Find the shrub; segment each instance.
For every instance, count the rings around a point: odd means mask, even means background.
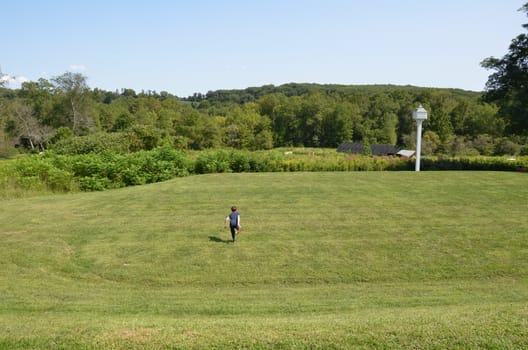
[[[0,169],[0,187],[3,191],[2,196],[6,198],[6,193],[16,193],[17,189],[24,191],[46,191],[65,192],[79,189],[85,191],[95,191],[157,182],[192,173],[198,174],[232,172],[329,171],[359,171],[414,170],[415,160],[392,157],[375,157],[324,152],[285,153],[280,151],[255,152],[222,150],[199,152],[194,162],[184,153],[169,146],[163,146],[150,151],[122,154],[107,152],[98,154],[64,155],[48,152],[44,155],[36,155],[20,158],[2,163]],[[422,170],[477,170],[520,171],[528,168],[528,157],[522,157],[514,160],[504,157],[423,157],[422,162]]]
[[[108,152],[115,153],[126,153],[130,151],[132,139],[128,133],[98,133],[85,136],[78,136],[60,139],[60,140],[50,146],[50,150],[51,150],[58,154],[73,155]]]
[[[154,149],[161,144],[162,136],[162,132],[158,129],[151,126],[139,125],[135,125],[131,130],[128,135],[130,139],[130,145],[129,149],[132,151],[149,150]]]
[[[9,164],[4,170],[6,175],[11,177],[16,180],[10,182],[23,190],[38,191],[48,190],[56,192],[65,192],[73,190],[76,187],[74,177],[67,167],[62,168],[57,166],[52,159],[38,155],[25,157],[14,160],[8,163]]]
[[[79,188],[83,191],[100,191],[111,188],[111,181],[107,178],[103,178],[96,176],[86,176],[79,179]]]
[[[504,139],[497,143],[495,151],[496,155],[514,155],[519,154],[521,147],[521,146],[516,143],[512,141],[507,139]]]
[[[251,171],[253,170],[251,166],[250,160],[251,156],[248,152],[238,151],[233,151],[229,156],[229,163],[230,169],[234,172],[246,172]]]
[[[441,158],[433,159],[429,158],[423,159],[421,164],[423,170],[476,170],[499,171],[516,171],[520,168],[526,168],[528,160],[524,159],[514,160],[510,160],[506,158],[496,157],[453,157],[449,158]]]
[[[489,156],[493,155],[494,151],[494,141],[492,137],[488,135],[484,134],[481,134],[476,137],[472,142],[474,148],[477,149],[480,154],[485,156]]]
[[[207,151],[200,153],[195,162],[194,169],[195,173],[199,174],[214,173],[222,173],[231,171],[230,164],[230,156],[228,152],[224,150],[220,150],[216,151]]]
[[[2,169],[1,188],[16,187],[27,190],[42,191],[46,190],[63,192],[79,189],[85,191],[101,190],[162,181],[176,177],[188,175],[192,164],[185,154],[169,147],[163,147],[153,150],[127,154],[118,154],[105,152],[100,154],[60,155],[49,152],[43,156],[37,155],[6,162]],[[14,181],[8,181],[11,177]]]
[[[189,174],[189,170],[192,166],[191,162],[183,152],[176,150],[169,146],[164,146],[159,148],[152,152],[154,158],[159,161],[168,163],[166,165],[173,171],[174,175],[179,176],[184,176]]]
[[[82,189],[91,188],[98,189],[102,186],[105,188],[111,188],[152,183],[167,180],[175,177],[188,175],[191,163],[184,154],[169,147],[163,147],[150,151],[144,151],[123,155],[109,153],[99,154],[83,155],[77,156],[74,162],[73,170],[76,176],[85,180],[81,186]]]

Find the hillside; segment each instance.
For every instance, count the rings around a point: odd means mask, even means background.
[[[438,88],[423,87],[407,85],[353,85],[331,84],[301,83],[293,82],[276,86],[274,85],[265,85],[257,87],[250,87],[243,89],[222,89],[210,91],[205,94],[196,94],[182,99],[189,101],[201,101],[206,100],[212,103],[238,103],[240,104],[254,101],[263,96],[271,94],[283,94],[288,97],[301,96],[310,93],[320,93],[326,95],[357,96],[372,96],[378,94],[395,94],[401,93],[414,95],[427,94],[433,92],[446,94],[454,98],[465,98],[476,99],[482,96],[482,92],[471,91],[460,89]]]
[[[305,173],[221,174],[187,177],[156,184],[103,192],[2,201],[0,237],[3,247],[0,252],[0,349],[53,349],[278,348],[483,348],[518,349],[528,347],[528,262],[527,175],[498,172],[355,172],[351,173]],[[221,227],[232,203],[241,209],[243,230],[236,244],[229,243],[229,232]]]

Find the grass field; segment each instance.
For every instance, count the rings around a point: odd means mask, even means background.
[[[0,349],[175,349],[202,348],[419,349],[528,349],[528,176],[518,173],[484,172],[350,172],[346,173],[293,173],[219,174],[187,177],[157,184],[96,193],[83,193],[1,201],[0,219]],[[223,220],[232,204],[239,205],[243,229],[236,244],[229,243],[229,231],[223,229]]]

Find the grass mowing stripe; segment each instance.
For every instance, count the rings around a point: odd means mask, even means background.
[[[4,246],[0,253],[0,348],[139,348],[312,348],[521,348],[527,346],[528,255],[527,176],[516,173],[475,172],[217,174],[182,178],[158,184],[110,191],[14,200],[2,202],[0,238]],[[221,227],[231,204],[237,204],[242,214],[243,230],[236,245],[228,243],[230,233]]]

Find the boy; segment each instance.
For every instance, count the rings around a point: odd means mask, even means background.
[[[229,222],[230,232],[231,230],[232,240],[234,244],[236,241],[236,234],[239,234],[241,229],[240,222],[240,214],[237,210],[236,206],[232,206],[234,207],[231,207],[231,212],[225,219],[224,228],[228,227],[227,226],[228,221]]]

